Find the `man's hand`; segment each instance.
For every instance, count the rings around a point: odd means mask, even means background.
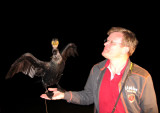
[[[52,100],[54,100],[64,99],[64,93],[57,90],[57,88],[48,88],[49,91],[53,91],[54,95],[52,96]],[[49,100],[51,100],[46,94],[43,94],[39,97]]]

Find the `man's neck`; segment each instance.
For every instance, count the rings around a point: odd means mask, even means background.
[[[110,67],[111,69],[114,74],[118,73],[122,72],[121,71],[124,67],[128,59],[128,57],[122,57],[124,58],[112,59],[110,61]]]

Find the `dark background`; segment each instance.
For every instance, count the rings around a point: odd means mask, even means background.
[[[152,4],[140,6],[136,5],[132,7],[129,5],[122,10],[120,6],[113,12],[114,6],[108,9],[108,3],[102,6],[95,3],[94,5],[88,4],[83,4],[65,5],[59,4],[58,8],[56,4],[50,5],[45,5],[34,4],[33,6],[29,4],[14,5],[6,3],[4,8],[2,8],[1,19],[1,36],[0,40],[1,54],[0,89],[0,111],[10,113],[45,113],[45,107],[44,100],[39,97],[44,91],[40,82],[36,77],[32,79],[20,73],[15,75],[11,80],[5,80],[4,78],[12,63],[24,53],[29,52],[39,59],[45,61],[49,61],[52,55],[51,38],[58,38],[60,43],[59,46],[59,50],[62,50],[68,43],[72,42],[76,44],[79,55],[75,58],[71,57],[67,60],[63,76],[61,79],[60,84],[64,89],[76,91],[82,90],[88,77],[90,70],[94,64],[103,60],[104,59],[101,55],[104,46],[102,41],[106,38],[106,34],[109,29],[114,26],[120,26],[129,29],[135,33],[139,42],[139,44],[136,51],[131,58],[131,61],[139,65],[148,70],[152,77],[157,97],[158,104],[160,104],[159,69],[159,23],[160,23],[158,18],[157,7]],[[82,106],[68,103],[63,100],[57,101],[47,101],[48,105],[48,113],[93,113],[93,105],[87,106]],[[147,8],[152,5],[152,10]],[[135,10],[138,6],[139,10]]]

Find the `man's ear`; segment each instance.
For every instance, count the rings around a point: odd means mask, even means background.
[[[123,54],[128,54],[129,52],[129,47],[123,47],[123,52],[122,50]]]

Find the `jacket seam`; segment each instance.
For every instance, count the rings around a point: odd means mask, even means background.
[[[140,98],[141,99],[145,86],[145,84],[146,86],[148,75],[146,79],[145,77],[145,81],[143,86],[142,89],[141,93]]]
[[[147,79],[149,75],[145,76],[141,74],[133,72],[131,73],[142,77],[146,79]]]
[[[123,94],[121,94],[121,99],[124,106],[125,112],[128,113],[127,104],[126,106],[125,101],[123,97]]]

